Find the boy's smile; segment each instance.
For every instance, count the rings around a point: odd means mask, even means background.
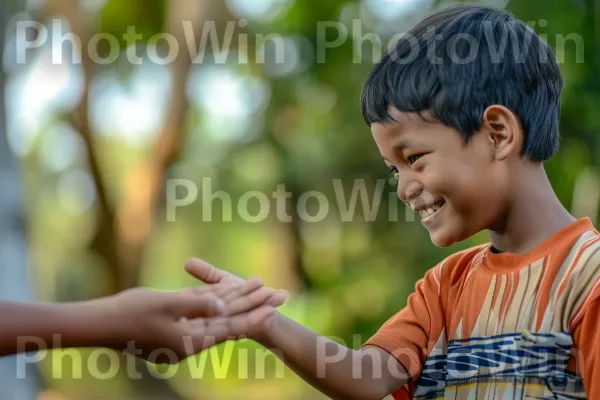
[[[410,208],[415,212],[421,215],[423,224],[429,223],[443,207],[445,204],[444,198],[440,197],[438,200],[433,198],[429,201],[425,201],[421,203],[414,201],[409,203]]]
[[[435,218],[439,216],[443,212],[445,201],[442,197],[442,199],[438,201],[433,203],[433,205],[429,204],[417,208],[413,208],[413,210],[421,215],[423,225],[429,226],[433,223]]]
[[[484,133],[472,137],[469,143],[465,143],[462,137],[454,130],[438,122],[433,121],[426,115],[422,119],[417,113],[404,113],[394,110],[393,115],[396,120],[385,124],[375,123],[371,126],[373,137],[386,163],[398,181],[397,195],[404,203],[421,216],[421,222],[430,233],[432,241],[440,247],[446,247],[465,239],[492,224],[491,218],[502,210],[503,205],[501,193],[507,188],[506,176],[501,167],[493,163],[494,157],[493,144]]]

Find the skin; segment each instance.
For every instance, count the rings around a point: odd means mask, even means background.
[[[522,156],[523,132],[517,118],[511,111],[502,106],[494,105],[485,111],[481,128],[468,143],[453,129],[436,122],[428,122],[415,114],[408,114],[393,110],[393,116],[398,122],[384,125],[375,123],[372,127],[372,135],[385,163],[394,173],[398,181],[398,198],[414,210],[437,203],[444,204],[433,217],[423,220],[423,225],[427,229],[434,244],[440,247],[448,247],[484,230],[488,230],[492,245],[501,251],[515,253],[524,253],[534,248],[553,233],[575,221],[556,197],[549,182],[542,163],[534,162]]]
[[[350,400],[358,399],[365,400],[380,400],[401,387],[408,381],[408,375],[403,365],[387,352],[375,346],[366,346],[358,350],[351,349],[325,338],[306,328],[280,313],[275,311],[246,333],[247,337],[256,341],[268,349],[275,350],[274,354],[280,358],[286,365],[303,379],[331,399]],[[219,269],[200,259],[189,259],[185,266],[188,273],[209,284],[225,284],[246,282],[245,280],[224,270]],[[335,360],[324,358],[335,356]]]
[[[0,302],[0,356],[44,349],[75,347],[103,347],[124,351],[157,364],[172,364],[230,338],[237,338],[261,324],[287,297],[287,293],[264,287],[260,279],[242,282],[211,285],[175,292],[167,293],[138,288],[127,290],[116,295],[83,302],[65,303],[32,303]],[[127,346],[133,341],[134,348]]]
[[[524,135],[518,120],[512,112],[503,106],[494,105],[488,108],[483,115],[481,128],[467,144],[456,131],[424,115],[426,121],[418,115],[402,113],[393,109],[394,123],[373,124],[371,128],[373,138],[386,164],[394,173],[398,181],[398,197],[414,210],[440,205],[438,212],[422,222],[433,243],[441,247],[448,247],[483,230],[488,230],[492,245],[503,252],[522,253],[531,250],[552,234],[575,221],[555,196],[542,165],[520,156]],[[319,336],[275,311],[252,331],[250,337],[268,348],[275,349],[278,356],[301,377],[331,399],[382,399],[407,383],[406,369],[396,359],[386,352],[373,346],[366,346],[359,350],[352,350]],[[186,264],[186,271],[209,284],[240,282],[244,279],[219,269],[200,259],[191,259]],[[324,347],[327,354],[346,354],[337,362],[327,364],[320,374],[318,370]],[[382,374],[375,379],[373,371],[381,370]],[[362,374],[355,374],[359,366]]]

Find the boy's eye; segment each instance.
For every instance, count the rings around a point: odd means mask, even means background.
[[[392,177],[397,178],[398,170],[395,166],[393,166],[389,168],[389,173]]]
[[[407,157],[408,164],[411,165],[415,162],[421,157],[425,154],[422,153],[417,154],[413,155]]]

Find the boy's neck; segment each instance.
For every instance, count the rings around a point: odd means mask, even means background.
[[[497,249],[503,252],[522,254],[532,250],[545,240],[558,231],[576,220],[564,207],[557,198],[542,165],[530,166],[519,172],[514,199],[503,217],[503,221],[497,230],[489,230],[489,234],[492,245]]]

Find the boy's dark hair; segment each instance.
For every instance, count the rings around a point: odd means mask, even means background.
[[[558,150],[559,140],[560,101],[563,79],[552,50],[532,29],[506,12],[480,5],[458,4],[441,10],[420,22],[398,41],[383,57],[367,77],[361,96],[361,110],[367,124],[391,122],[390,105],[403,112],[428,112],[442,123],[456,129],[467,142],[481,126],[483,113],[489,105],[501,104],[516,114],[523,128],[525,138],[521,154],[535,161],[546,161]]]

